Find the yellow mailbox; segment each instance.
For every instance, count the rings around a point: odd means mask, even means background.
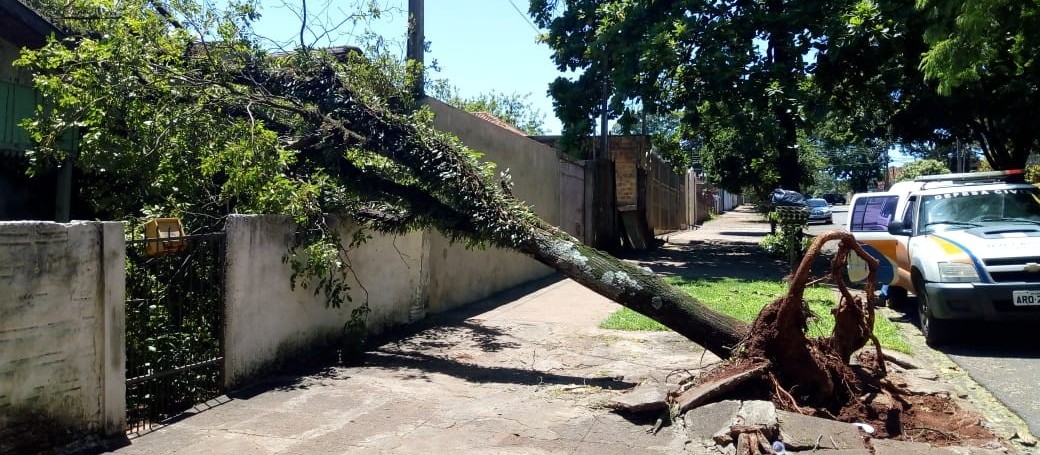
[[[145,229],[145,236],[147,243],[146,254],[150,256],[180,252],[186,248],[186,243],[183,226],[179,218],[156,218],[149,221],[144,225]]]

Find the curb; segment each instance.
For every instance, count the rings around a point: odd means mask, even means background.
[[[893,321],[909,344],[913,352],[912,356],[920,360],[927,365],[946,382],[953,387],[951,391],[960,399],[968,402],[989,423],[987,427],[1003,440],[1028,453],[1038,453],[1037,438],[1031,434],[1025,421],[1013,412],[981,385],[972,379],[970,375],[945,354],[927,346],[922,335],[912,323]],[[877,309],[882,317],[898,317],[903,316],[886,307]]]

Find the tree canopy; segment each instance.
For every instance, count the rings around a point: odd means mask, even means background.
[[[548,30],[545,39],[560,70],[581,70],[575,79],[558,79],[549,87],[566,135],[579,136],[590,133],[594,115],[621,117],[633,106],[656,115],[677,115],[681,120],[678,129],[715,182],[727,188],[803,187],[811,184],[813,167],[807,151],[815,147],[834,160],[826,165],[840,178],[852,178],[854,187],[884,172],[883,151],[899,143],[904,150],[923,150],[942,156],[962,143],[979,148],[995,169],[1020,168],[1037,145],[1038,131],[1036,54],[1040,15],[1036,3],[1007,0],[886,0],[719,2],[702,1],[531,0],[531,15]]]
[[[805,105],[811,58],[825,36],[825,22],[819,18],[835,17],[834,8],[842,2],[814,1],[790,2],[779,0],[756,2],[576,0],[532,0],[530,11],[536,22],[549,30],[545,40],[554,51],[554,59],[561,70],[582,70],[577,80],[559,78],[549,86],[566,135],[585,135],[590,129],[589,117],[604,114],[601,101],[609,97],[607,116],[621,116],[627,103],[636,103],[649,112],[680,114],[683,137],[699,145],[699,157],[709,175],[720,185],[733,191],[749,186],[763,193],[776,186],[798,190],[804,182],[806,168],[798,152],[799,135],[805,125]]]
[[[896,177],[896,181],[906,181],[913,180],[920,176],[946,174],[951,172],[944,163],[936,160],[925,159],[911,162],[904,165]]]

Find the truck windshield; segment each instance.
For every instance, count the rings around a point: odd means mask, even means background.
[[[964,229],[998,223],[1017,223],[1040,224],[1040,188],[1024,188],[985,190],[964,190],[941,194],[922,196],[919,220],[922,234],[954,229]]]

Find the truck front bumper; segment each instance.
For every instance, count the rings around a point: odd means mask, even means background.
[[[932,315],[939,319],[968,319],[996,321],[1040,320],[1040,306],[1014,306],[1011,292],[1021,290],[1040,290],[1040,283],[1002,283],[996,284],[974,283],[937,283],[929,282],[924,285]]]

